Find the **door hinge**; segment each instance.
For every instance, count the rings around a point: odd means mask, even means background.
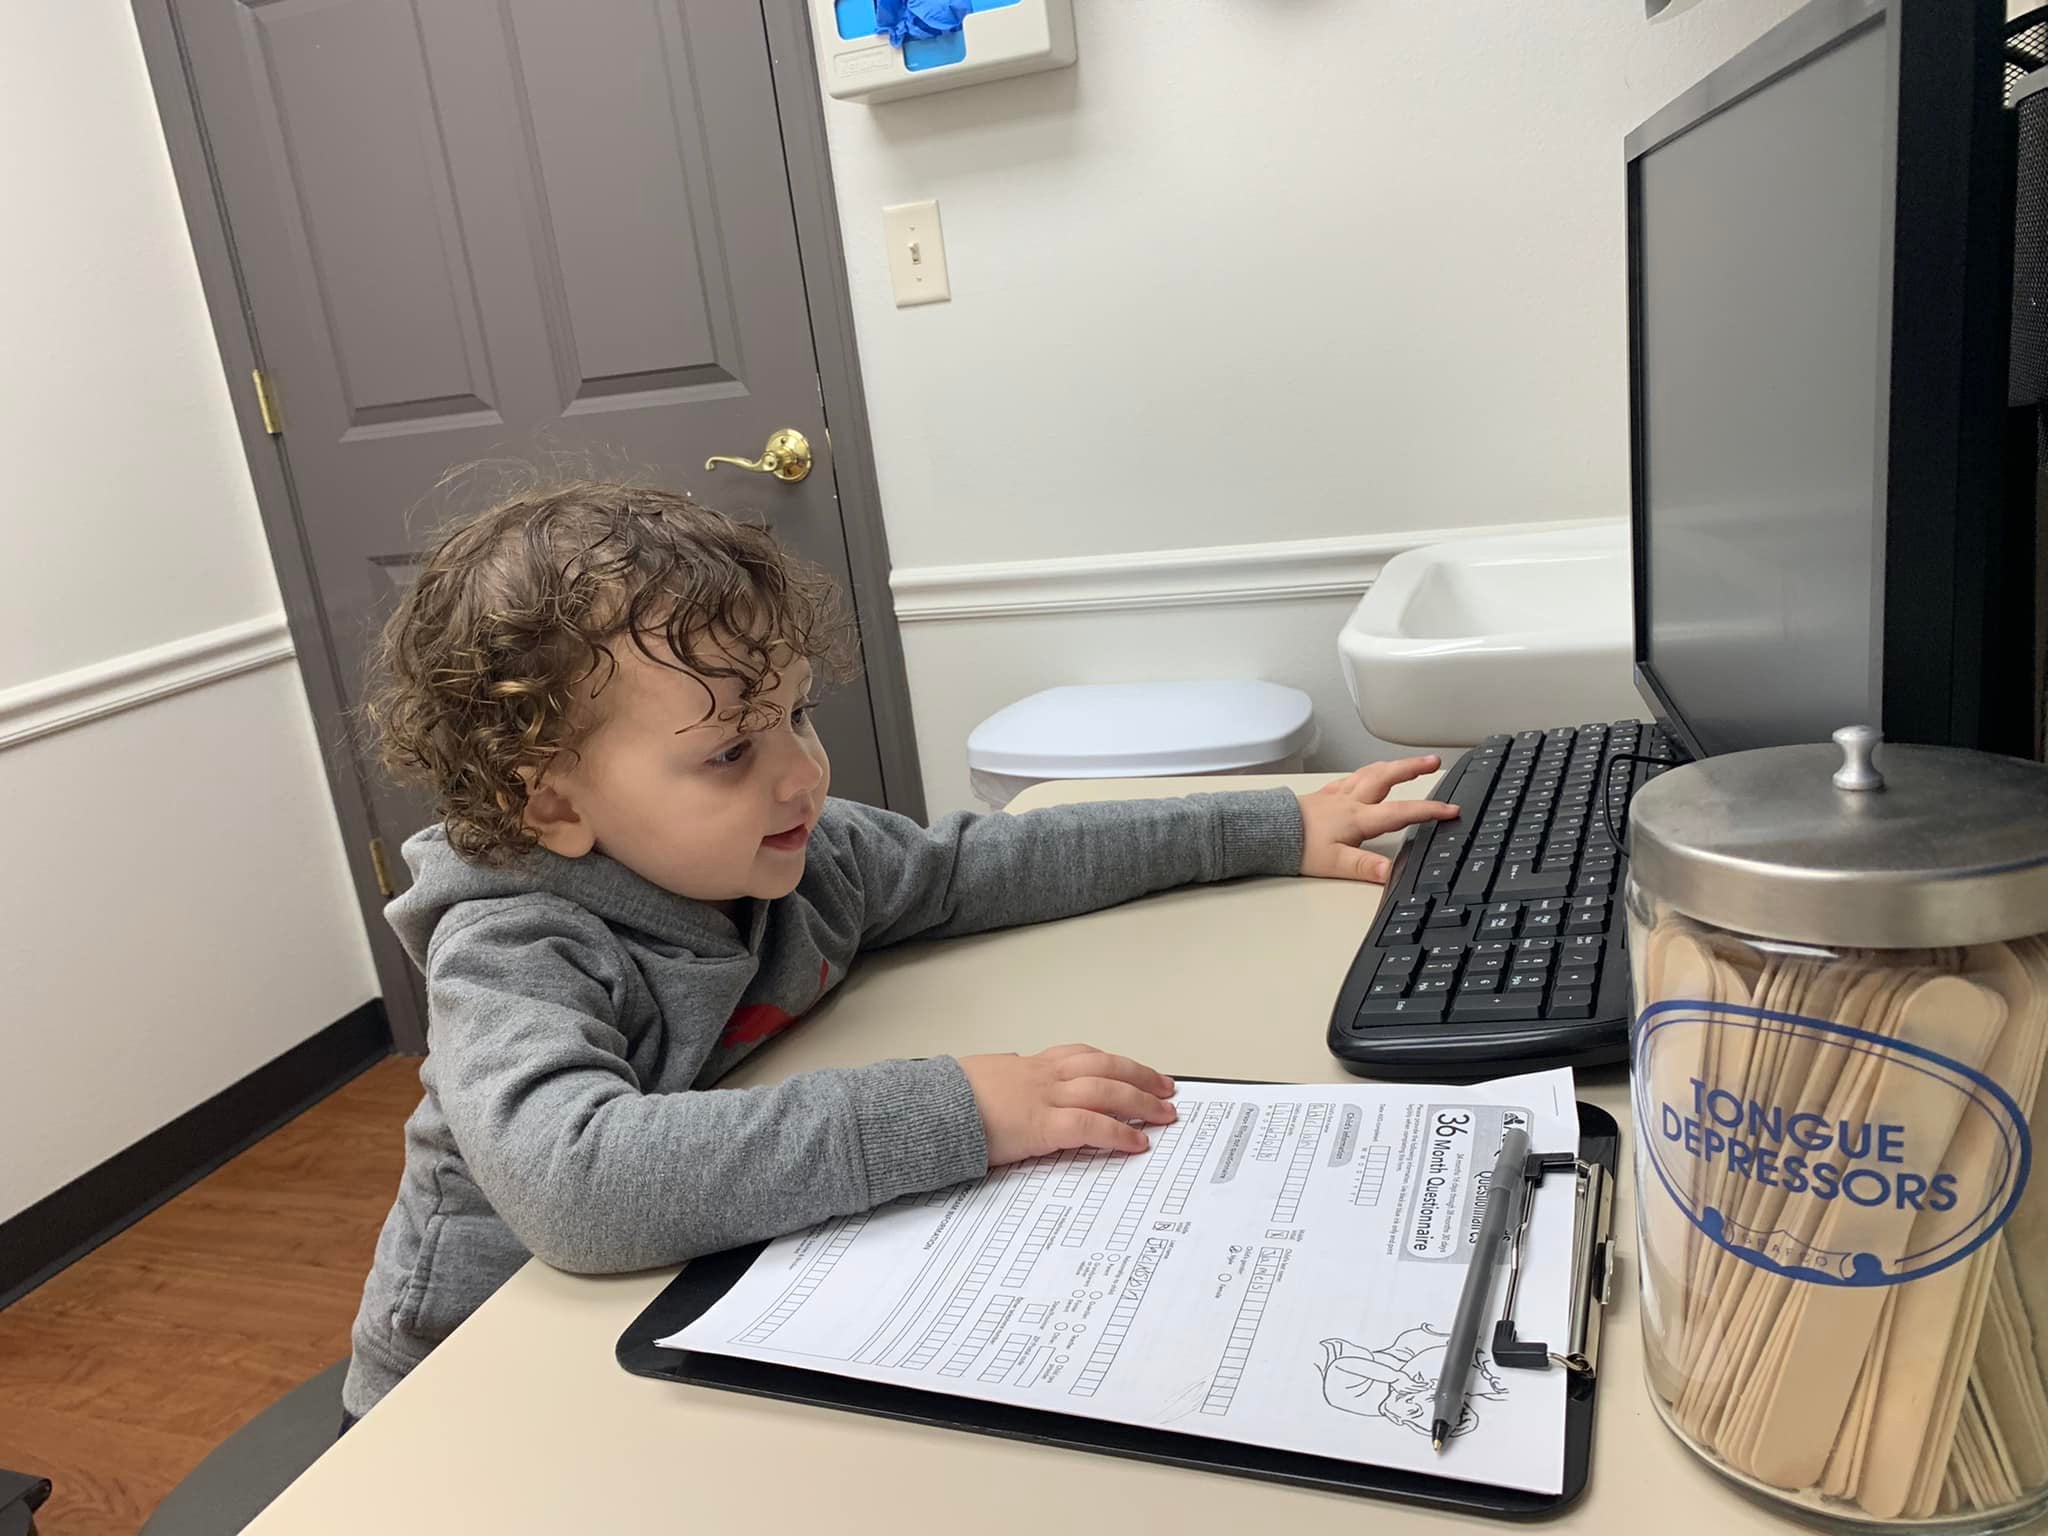
[[[370,857],[377,885],[381,896],[387,899],[394,897],[397,893],[392,883],[384,844],[381,837],[372,837],[369,842]]]
[[[259,368],[252,370],[254,386],[262,424],[267,435],[281,436],[282,428],[281,419],[273,386],[264,370]]]

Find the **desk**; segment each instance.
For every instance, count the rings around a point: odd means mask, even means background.
[[[661,1383],[628,1375],[613,1360],[615,1340],[674,1272],[596,1279],[529,1264],[248,1529],[258,1536],[361,1536],[370,1532],[792,1532],[1050,1536],[1098,1510],[1179,1536],[1270,1531],[1415,1536],[1475,1527],[1450,1515]],[[1379,897],[1377,887],[1285,878],[1186,890],[1061,923],[868,956],[824,1007],[741,1070],[741,1083],[892,1057],[1028,1049],[1079,1039],[1126,1052],[1177,1075],[1344,1082],[1323,1041],[1331,1002]],[[1633,1533],[1654,1513],[1660,1536],[1729,1536],[1787,1528],[1718,1483],[1660,1424],[1641,1379],[1632,1264],[1623,1262],[1606,1327],[1591,1490],[1560,1525],[1575,1532]],[[1215,781],[1042,786],[1017,805],[1217,789]],[[1617,1071],[1581,1080],[1580,1093],[1626,1121],[1625,1078]],[[1634,1250],[1633,1178],[1625,1166],[1616,1218],[1625,1258]],[[1232,787],[1319,784],[1306,778],[1234,781]]]

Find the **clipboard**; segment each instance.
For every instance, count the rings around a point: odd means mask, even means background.
[[[1564,1481],[1559,1494],[1544,1494],[987,1401],[704,1352],[667,1349],[655,1343],[696,1320],[745,1274],[766,1243],[754,1244],[698,1259],[687,1266],[621,1335],[616,1347],[617,1362],[633,1375],[1192,1469],[1237,1475],[1331,1492],[1393,1500],[1462,1514],[1505,1519],[1538,1519],[1562,1513],[1584,1493],[1588,1477],[1598,1379],[1598,1339],[1614,1248],[1611,1195],[1618,1169],[1619,1132],[1613,1117],[1595,1106],[1578,1102],[1580,1141],[1576,1159],[1572,1337],[1563,1350],[1546,1350],[1567,1373]],[[1539,1180],[1531,1169],[1529,1189],[1537,1199],[1562,1198],[1566,1180]],[[1501,1319],[1512,1338],[1512,1316]],[[1574,1354],[1584,1365],[1565,1363]]]

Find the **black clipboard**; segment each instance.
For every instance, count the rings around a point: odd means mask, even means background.
[[[1537,1519],[1561,1513],[1583,1495],[1588,1479],[1598,1372],[1568,1371],[1564,1479],[1560,1494],[1542,1494],[963,1397],[710,1353],[662,1348],[654,1342],[695,1321],[745,1273],[766,1244],[753,1244],[696,1260],[687,1266],[621,1335],[615,1350],[619,1364],[634,1375],[1204,1471],[1227,1473],[1332,1492],[1382,1498],[1470,1515],[1511,1519]],[[1585,1205],[1582,1177],[1577,1263],[1587,1294],[1575,1299],[1575,1317],[1591,1320],[1586,1350],[1597,1361],[1597,1336],[1614,1252],[1606,1205]],[[1619,1128],[1605,1110],[1579,1102],[1579,1165],[1602,1170],[1609,1192],[1617,1175]]]

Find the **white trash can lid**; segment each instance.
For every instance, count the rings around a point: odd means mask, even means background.
[[[1035,779],[1138,777],[1225,772],[1277,761],[1308,750],[1314,737],[1311,698],[1300,690],[1268,682],[1238,680],[1054,687],[1009,705],[978,725],[967,741],[969,768]]]

